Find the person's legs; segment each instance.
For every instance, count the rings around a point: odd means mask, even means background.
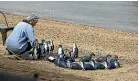
[[[7,50],[9,55],[17,54],[15,55],[19,57],[19,58],[28,59],[32,59],[32,58],[29,53],[31,52],[29,52],[31,48],[32,48],[30,43],[28,41],[28,47],[22,52],[14,52],[10,50],[7,48],[5,49]]]
[[[30,60],[34,58],[29,54],[31,52],[29,52],[31,48],[32,48],[30,43],[28,41],[28,46],[25,51],[21,52],[21,58],[26,59],[24,60],[29,60],[30,58]]]
[[[15,51],[17,52],[9,50],[8,47],[6,49],[10,55],[15,54],[21,54],[27,51],[30,51],[31,47],[32,48],[30,43],[28,41],[28,45],[27,48],[23,51],[22,52],[18,51],[19,52]]]
[[[22,52],[21,53],[21,54],[27,51],[30,51],[31,47],[32,48],[30,43],[28,41],[28,47],[26,48],[27,49]]]

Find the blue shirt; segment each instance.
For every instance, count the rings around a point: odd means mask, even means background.
[[[31,46],[33,46],[33,42],[35,41],[34,29],[33,29],[32,25],[29,24],[24,22],[21,22],[19,23],[15,26],[13,30],[9,36],[6,41],[6,45],[9,50],[15,53],[20,53],[26,50],[27,46],[28,46],[28,42],[32,43],[31,44]]]

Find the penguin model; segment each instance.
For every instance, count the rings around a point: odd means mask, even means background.
[[[106,57],[111,57],[111,55],[109,54],[105,56],[101,56],[94,60],[97,62],[102,62],[106,60],[108,58]]]
[[[54,64],[57,66],[64,68],[68,68],[67,63],[67,61],[65,59],[63,54],[60,54],[59,56],[58,54],[54,61]]]
[[[80,57],[79,61],[84,62],[90,62],[91,61],[93,56],[95,56],[95,55],[92,51],[92,54],[91,52],[89,56],[86,56]]]
[[[76,70],[82,70],[82,68],[80,64],[78,63],[73,62],[69,59],[68,58],[67,63],[68,68]]]
[[[71,55],[69,50],[68,49],[64,49],[64,53],[66,57],[67,56],[70,57]]]
[[[94,67],[95,69],[106,69],[107,68],[105,65],[107,65],[105,64],[105,61],[103,61],[103,63],[97,62],[94,60]],[[104,63],[104,64],[103,64]]]
[[[73,43],[72,54],[76,59],[78,56],[78,48],[76,43]]]
[[[70,56],[70,51],[68,49],[64,49],[64,55],[66,60],[68,60],[68,59],[72,61],[73,62],[75,62],[75,57],[74,56]]]
[[[48,42],[46,41],[43,43],[44,47],[44,53],[45,53],[44,57],[47,58],[49,55],[49,49]]]
[[[50,51],[53,52],[54,48],[53,40],[50,40],[50,44],[51,48]]]
[[[106,69],[106,68],[102,63],[96,62],[93,58],[91,61],[87,63],[85,62],[80,62],[81,66],[82,66],[83,70],[93,70],[102,69]]]
[[[107,58],[106,63],[107,61],[106,66],[107,64],[107,69],[112,69],[119,68],[120,67],[120,63],[118,61],[118,56],[114,56],[113,58]]]
[[[86,70],[85,63],[86,62],[91,62],[92,61],[92,57],[96,55],[92,52],[92,54],[91,52],[89,56],[84,56],[79,59],[80,65],[81,63],[82,70]],[[89,64],[89,69],[91,67],[93,69],[92,65],[90,66]],[[88,66],[87,65],[87,67],[88,67]]]
[[[32,55],[34,60],[38,59],[38,55],[37,48],[33,48],[33,54]]]
[[[94,66],[91,64],[90,65],[88,61],[87,64],[84,62],[80,61],[80,65],[81,65],[83,71],[86,70],[94,70]],[[91,62],[91,61],[90,60],[90,62]]]
[[[52,54],[51,49],[51,42],[49,41],[47,41],[48,45],[48,54],[51,55]]]
[[[64,54],[64,50],[61,44],[60,46],[59,44],[58,49],[58,55],[63,54]]]
[[[40,55],[40,46],[37,39],[35,41],[35,46],[33,48],[33,54],[32,54],[34,59],[38,59]]]

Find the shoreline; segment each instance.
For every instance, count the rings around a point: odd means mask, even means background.
[[[59,40],[59,43],[63,43],[64,45],[64,43],[68,44],[64,41],[65,39],[64,37],[66,37],[66,42],[67,40],[69,43],[76,42],[76,40],[78,44],[78,40],[81,44],[81,41],[79,41],[79,37],[81,40],[82,38],[74,29],[78,30],[79,33],[83,35],[85,39],[88,38],[86,39],[90,38],[96,39],[96,40],[92,42],[96,43],[98,39],[99,40],[100,42],[99,43],[102,44],[101,42],[103,42],[102,40],[100,40],[99,39],[99,38],[104,39],[109,39],[111,43],[110,44],[114,41],[114,37],[116,41],[117,39],[117,42],[113,42],[118,44],[118,40],[121,38],[125,36],[129,36],[135,38],[139,37],[138,36],[138,33],[134,33],[126,32],[115,30],[111,30],[104,28],[93,26],[79,24],[75,24],[67,22],[62,22],[54,20],[46,19],[40,19],[36,26],[35,27],[36,34],[36,38],[38,38],[40,42],[41,39],[52,39],[56,40],[57,43],[60,36],[61,37],[63,36],[63,40],[62,37],[60,42]],[[14,14],[15,15],[11,14],[6,14],[6,16],[9,26],[14,26],[25,18],[25,16],[18,15]],[[45,35],[43,28],[44,29],[47,31],[51,30],[49,31],[51,32],[47,32],[46,37],[42,35]],[[100,49],[97,47],[100,47],[98,44],[97,45],[93,45],[95,49]],[[73,33],[76,32],[76,36],[73,34],[69,34],[72,33]],[[107,42],[107,40],[103,40],[105,41],[104,42]],[[68,38],[72,38],[71,40]],[[76,39],[75,41],[72,39]],[[124,39],[123,39],[124,41],[126,40]],[[85,41],[86,40],[82,41],[85,42]],[[101,48],[104,46],[104,45],[101,47]],[[64,29],[66,30],[61,30]],[[92,41],[91,39],[89,40]],[[0,23],[1,25],[1,21]],[[70,40],[71,42],[69,42]],[[83,42],[82,44],[84,44]],[[69,46],[71,46],[70,44]],[[60,26],[62,27],[59,27]],[[87,32],[84,32],[85,31]],[[55,33],[52,33],[53,32]],[[105,37],[102,37],[103,36]],[[118,36],[118,39],[117,38]]]
[[[118,40],[122,40],[121,39],[125,41],[126,43],[125,39],[121,38],[123,37],[125,36],[127,40],[127,36],[130,36],[132,38],[137,39],[138,35],[138,33],[132,33],[126,32],[115,30],[111,30],[104,28],[93,26],[79,24],[75,24],[67,22],[62,22],[54,20],[46,19],[40,19],[36,26],[35,25],[36,38],[38,38],[40,42],[41,39],[52,39],[56,40],[57,43],[58,41],[58,39],[61,38],[59,42],[60,43],[62,44],[66,43],[67,45],[66,40],[68,43],[72,43],[77,41],[77,44],[79,40],[79,43],[83,44],[85,44],[85,43],[81,43],[80,38],[83,42],[87,41],[85,40],[84,39],[89,39],[90,43],[92,41],[95,43],[96,43],[98,39],[100,41],[99,44],[101,44],[104,46],[95,45],[92,44],[95,49],[100,49],[97,47],[106,47],[103,45],[103,41],[104,39],[104,42],[108,43],[105,39],[109,39],[108,41],[110,42],[112,42],[108,45],[115,43],[119,43],[119,45],[120,47],[120,43],[118,41]],[[6,14],[6,16],[9,26],[14,26],[25,18],[25,16],[18,15],[14,14],[15,15],[11,14]],[[50,32],[47,32],[46,37],[45,36],[44,30],[43,29]],[[78,30],[78,31],[82,36],[81,36],[75,31]],[[96,39],[95,40],[95,41],[91,40],[90,38]],[[76,32],[76,34],[75,36],[73,33]],[[63,37],[63,38],[60,37],[64,36]],[[113,41],[116,40],[116,42]],[[118,45],[116,44],[115,44],[113,45]],[[123,47],[128,47],[126,46],[125,46]],[[83,37],[83,40],[82,38],[83,35]],[[101,40],[99,39],[103,39],[102,40]],[[1,25],[1,21],[0,23]],[[69,46],[71,46],[70,44]],[[107,48],[109,48],[108,46]],[[64,29],[66,30],[63,30]],[[55,33],[52,33],[53,32]],[[69,39],[70,38],[72,39]]]
[[[73,23],[71,22],[62,21],[54,19],[40,18],[40,20],[46,20],[58,22],[66,23],[69,24],[67,23],[71,24],[80,25],[92,27],[98,28],[111,31],[125,33],[134,34],[138,34],[138,32],[130,32],[118,30],[110,29],[105,28],[97,26],[95,26],[84,24]],[[27,17],[22,14],[15,14],[11,12],[4,12],[4,14],[9,15],[18,16],[20,16],[24,18]]]

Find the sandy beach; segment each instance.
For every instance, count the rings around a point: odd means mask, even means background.
[[[79,48],[79,56],[80,56],[88,55],[89,52],[93,52],[96,54],[96,58],[97,57],[101,55],[105,55],[109,54],[114,55],[118,55],[122,67],[112,70],[99,70],[85,71],[77,70],[65,69],[57,67],[53,64],[49,62],[45,61],[37,61],[21,60],[17,60],[12,56],[14,55],[8,55],[7,51],[5,49],[6,47],[2,45],[1,34],[0,37],[0,71],[4,71],[19,75],[24,75],[28,76],[28,75],[32,76],[35,72],[39,73],[41,81],[103,81],[137,81],[138,79],[138,33],[130,33],[113,30],[108,30],[103,28],[85,25],[75,24],[64,22],[55,21],[55,20],[40,19],[36,26],[35,27],[35,33],[36,37],[39,41],[39,42],[43,39],[51,39],[54,41],[55,47],[54,53],[58,52],[57,51],[57,45],[62,44],[64,48],[71,49],[73,44],[71,43],[76,42]],[[7,14],[6,16],[9,24],[9,26],[14,26],[19,22],[23,20],[24,16],[14,15]],[[3,20],[2,15],[0,15],[0,20],[1,18],[0,24],[4,23],[4,18]],[[8,32],[9,35],[12,32]]]

